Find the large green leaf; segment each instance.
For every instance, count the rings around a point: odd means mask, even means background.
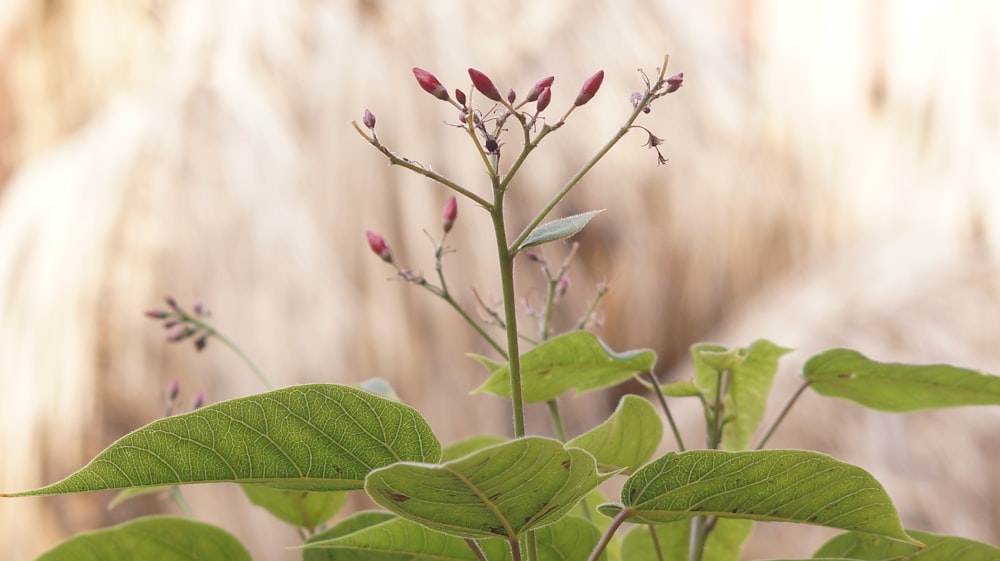
[[[653,526],[635,526],[625,534],[621,547],[621,558],[630,561],[688,561],[691,530],[691,519]],[[738,561],[742,550],[742,546],[752,529],[753,522],[749,520],[729,519],[718,519],[706,542],[702,561]],[[657,555],[649,529],[655,530],[662,556]]]
[[[497,435],[476,435],[451,444],[445,447],[442,452],[441,461],[445,462],[457,459],[481,449],[508,441],[508,438]]]
[[[632,472],[650,459],[657,449],[663,434],[663,424],[653,405],[647,399],[634,395],[627,395],[622,397],[612,416],[600,425],[568,442],[566,445],[581,448],[591,453],[596,459],[601,470],[606,472],[624,469],[628,472]]]
[[[397,519],[396,515],[384,511],[368,510],[355,513],[345,518],[326,530],[310,537],[302,547],[303,551],[302,561],[362,561],[367,553],[362,552],[354,555],[346,551],[323,548],[315,548],[310,546],[315,543],[328,541],[369,528],[387,521]]]
[[[237,539],[220,528],[205,523],[184,519],[158,516],[136,519],[117,526],[76,535],[40,556],[36,561],[133,561],[137,559],[164,561],[250,561],[250,555]]]
[[[527,437],[486,448],[456,460],[440,464],[399,463],[373,471],[366,480],[365,489],[374,501],[388,510],[438,531],[469,538],[500,537],[516,539],[529,530],[553,523],[564,515],[605,478],[598,474],[595,459],[579,448],[567,448],[559,441],[538,437]]]
[[[907,534],[926,545],[922,548],[911,544],[893,541],[877,536],[851,532],[835,536],[816,551],[814,557],[841,557],[862,560],[876,560],[891,559],[898,561],[1000,561],[1000,548],[964,538],[933,534],[909,529]]]
[[[768,521],[797,522],[876,534],[899,540],[909,541],[891,501],[878,481],[862,469],[815,452],[796,450],[768,450],[733,452],[710,450],[696,450],[680,453],[671,452],[640,469],[627,480],[621,492],[623,505],[629,512],[629,521],[650,524],[665,523],[701,515]],[[614,516],[620,512],[622,505],[602,505],[601,512]]]
[[[869,359],[857,351],[846,349],[832,349],[810,358],[803,368],[803,375],[811,384],[812,389],[823,395],[848,399],[870,408],[890,412],[905,412],[923,409],[973,405],[1000,405],[1000,377],[972,370],[942,364],[918,365],[879,362]]]
[[[616,353],[607,348],[594,334],[583,331],[576,331],[548,340],[521,356],[522,397],[525,402],[533,403],[549,401],[570,390],[575,390],[580,393],[616,385],[639,373],[652,369],[656,361],[655,352],[647,349]],[[491,372],[491,377],[473,393],[487,392],[506,397],[510,396],[509,365],[500,365],[488,360],[481,361]]]
[[[359,489],[370,470],[400,461],[438,461],[442,448],[425,420],[412,408],[352,387],[328,384],[294,386],[262,394],[217,403],[185,414],[158,420],[119,439],[83,468],[62,481],[44,488],[2,496],[39,495],[170,484],[226,481],[269,484],[276,487],[319,491]]]
[[[748,448],[756,430],[763,418],[773,379],[777,371],[779,358],[791,350],[762,339],[754,342],[747,348],[728,349],[715,345],[696,345],[691,349],[695,370],[694,381],[707,401],[714,402],[719,373],[729,371],[729,383],[725,403],[726,422],[723,428],[722,446],[729,450],[744,450]]]
[[[569,237],[576,234],[586,226],[592,218],[604,210],[596,210],[582,213],[555,220],[541,225],[531,232],[515,250],[520,251],[527,248]]]
[[[277,518],[294,526],[306,529],[310,532],[334,516],[346,502],[348,492],[340,491],[316,492],[275,488],[263,485],[243,484],[241,488],[252,504],[262,507]]]
[[[311,541],[306,545],[306,549],[318,549],[330,553],[330,559],[349,561],[478,561],[464,539],[432,530],[410,520],[399,518],[390,520],[331,539]],[[480,546],[491,561],[503,561],[507,555],[507,546],[505,541],[498,539],[480,540]]]
[[[584,519],[573,516],[567,516],[555,523],[538,529],[536,533],[538,556],[539,561],[575,561],[588,559],[589,555],[595,547],[600,539],[601,533],[593,523]],[[600,559],[606,559],[606,553],[601,555]]]

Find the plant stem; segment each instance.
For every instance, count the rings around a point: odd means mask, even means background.
[[[216,338],[239,356],[250,368],[259,380],[270,390],[275,389],[275,385],[250,356],[240,347],[213,326],[183,311],[182,316],[183,320],[192,324],[212,337]]]
[[[614,518],[588,558],[588,561],[597,561],[607,546],[616,531],[630,514],[630,512],[627,508],[623,508]]]
[[[547,404],[554,430],[558,438],[562,442],[566,442],[567,438],[565,433],[565,429],[561,417],[561,415],[556,398],[551,400],[547,401]]]
[[[179,486],[177,485],[171,485],[169,489],[169,494],[171,498],[178,506],[186,517],[193,518],[193,514]]]
[[[658,378],[654,372],[651,370],[646,373],[650,380],[654,394],[657,398],[666,416],[676,441],[679,451],[684,452],[686,449],[684,443],[661,388]]]
[[[464,540],[478,561],[488,561],[488,560],[484,552],[479,545],[475,540],[469,538],[465,538]]]
[[[689,561],[701,561],[704,551],[707,535],[706,529],[704,525],[704,518],[700,516],[691,519],[691,535],[689,547]]]
[[[780,413],[759,442],[754,448],[754,450],[760,450],[767,442],[788,413],[793,405],[806,389],[811,385],[811,381],[807,380],[799,387],[782,409]]]
[[[537,540],[535,531],[531,530],[526,534],[527,557],[528,561],[535,561],[538,559],[537,546]]]
[[[522,556],[520,548],[520,544],[518,539],[510,539],[509,542],[511,549],[511,555],[512,561],[522,561]]]
[[[657,557],[657,561],[664,561],[663,553],[658,537],[656,533],[656,527],[652,525],[647,525],[649,530],[652,543]]]
[[[497,247],[502,288],[507,340],[507,355],[511,389],[511,395],[515,438],[523,437],[525,433],[519,349],[513,269],[514,254],[508,249],[503,210],[503,193],[494,184],[494,202],[490,213],[492,219]]]

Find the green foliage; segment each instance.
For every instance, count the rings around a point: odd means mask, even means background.
[[[370,470],[399,461],[436,461],[440,458],[441,446],[422,417],[412,408],[348,386],[318,384],[297,386],[214,404],[185,414],[158,420],[116,441],[82,469],[54,485],[9,496],[39,495],[170,484],[205,482],[256,482],[289,489],[329,491],[359,489]]]
[[[865,532],[909,542],[891,501],[880,484],[864,470],[818,453],[798,450],[771,450],[732,452],[712,450],[696,450],[682,453],[669,453],[639,470],[626,481],[621,493],[622,505],[605,505],[601,511],[614,516],[625,506],[632,522],[651,524],[667,523],[695,516],[712,516],[763,521],[797,522]]]
[[[277,518],[294,526],[308,530],[310,533],[335,515],[346,502],[347,493],[342,491],[316,492],[274,488],[263,485],[243,484],[241,488],[251,503],[265,509]]]
[[[590,221],[593,217],[604,211],[602,210],[586,212],[558,219],[541,225],[532,231],[516,249],[519,251],[546,243],[570,237],[582,230]]]
[[[870,408],[890,412],[906,412],[924,409],[974,405],[1000,405],[1000,377],[972,370],[946,365],[914,365],[873,361],[856,351],[845,349],[833,349],[810,358],[803,368],[803,375],[817,393],[827,396],[848,399]]]
[[[629,474],[650,459],[655,452],[662,438],[663,424],[649,400],[633,395],[627,395],[622,397],[617,408],[610,418],[600,425],[567,443],[567,445],[584,449],[595,457],[601,470],[607,472],[616,471],[622,469]]]
[[[652,526],[638,525],[629,530],[624,536],[621,547],[621,556],[623,560],[634,561],[688,561],[690,552],[691,519],[678,521]],[[705,545],[702,561],[739,561],[742,546],[752,530],[753,522],[749,520],[731,519],[718,519]],[[658,555],[653,539],[650,534],[653,530],[656,534],[656,543],[661,548]]]
[[[815,557],[835,557],[875,561],[889,559],[896,561],[993,561],[1000,559],[1000,548],[958,537],[938,535],[914,530],[907,530],[909,535],[922,543],[924,547],[890,540],[882,537],[853,532],[838,535],[827,542],[815,552]]]
[[[459,441],[445,447],[442,452],[441,461],[445,462],[457,459],[481,449],[508,441],[507,438],[496,435],[477,435]]]
[[[347,517],[326,530],[310,537],[303,547],[303,561],[360,561],[359,556],[366,555],[363,552],[352,558],[352,553],[347,551],[318,547],[312,547],[313,544],[329,541],[366,529],[397,518],[394,514],[383,511],[361,511]]]
[[[416,561],[476,561],[476,557],[463,539],[429,529],[412,521],[400,518],[395,518],[330,539],[312,541],[306,546],[308,550],[323,551],[331,559],[357,561],[393,561],[401,559]],[[507,553],[506,543],[499,539],[481,540],[480,545],[491,561],[504,559]],[[311,557],[303,561],[313,561]]]
[[[576,331],[551,339],[522,355],[520,363],[523,396],[524,402],[533,403],[546,402],[572,390],[581,393],[613,386],[627,380],[637,373],[648,371],[655,366],[656,354],[648,349],[617,353],[612,351],[591,332]],[[510,397],[510,383],[509,366],[491,361],[482,357],[475,356],[491,373],[491,377],[474,392],[487,392],[506,397]]]
[[[456,460],[439,464],[399,463],[373,471],[366,480],[365,490],[376,503],[390,511],[438,531],[469,538],[500,537],[517,540],[529,530],[553,523],[563,516],[607,476],[599,476],[594,458],[582,450],[566,447],[558,441],[539,437],[526,437],[483,449]]]
[[[37,561],[131,561],[144,559],[162,561],[250,561],[250,555],[237,539],[221,529],[211,525],[186,519],[156,516],[136,519],[117,526],[77,535],[63,542],[39,557]]]

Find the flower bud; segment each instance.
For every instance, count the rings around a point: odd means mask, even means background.
[[[366,234],[369,246],[372,251],[384,261],[391,264],[393,261],[393,257],[391,249],[382,236],[372,231],[367,231]]]
[[[525,99],[525,102],[535,102],[541,94],[543,89],[550,87],[554,81],[554,76],[549,76],[537,82],[528,93]]]
[[[455,98],[460,105],[465,106],[466,102],[466,96],[463,91],[459,89],[455,89]]]
[[[664,93],[671,93],[679,89],[683,84],[683,80],[684,76],[683,72],[677,74],[666,79],[667,87]]]
[[[363,115],[363,124],[369,129],[374,129],[376,123],[376,119],[373,113],[369,109],[365,109]]]
[[[412,71],[421,88],[435,97],[441,100],[446,101],[450,99],[447,90],[438,79],[438,78],[426,70],[417,67],[413,67]]]
[[[560,298],[564,296],[568,289],[570,285],[570,281],[568,275],[563,274],[557,282],[556,289],[556,296]]]
[[[165,319],[170,317],[171,313],[165,310],[161,309],[149,309],[144,312],[147,317],[154,319]]]
[[[551,91],[550,87],[544,87],[539,95],[537,99],[536,109],[539,113],[545,109],[549,104],[551,100]]]
[[[168,400],[172,402],[176,399],[179,393],[180,388],[178,379],[174,378],[169,381],[167,388],[167,392]]]
[[[198,392],[192,400],[192,405],[191,409],[195,410],[199,409],[204,406],[205,400],[205,396],[203,392]]]
[[[196,329],[186,324],[182,324],[175,326],[167,333],[166,340],[169,342],[178,342],[192,335],[196,332]]]
[[[497,102],[501,102],[501,95],[489,77],[477,70],[469,67],[468,72],[475,88],[481,92],[484,96],[493,101]]]
[[[451,196],[444,207],[442,213],[442,222],[443,230],[446,234],[451,230],[457,217],[457,201],[455,196]]]
[[[513,104],[516,99],[516,93],[511,87],[508,91],[507,95],[507,99],[510,104]]]
[[[210,333],[205,332],[199,337],[195,340],[194,344],[197,352],[201,352],[206,347],[208,338]]]
[[[589,78],[584,82],[578,95],[574,102],[574,106],[582,106],[591,100],[600,88],[604,77],[604,71],[600,70]]]
[[[164,300],[168,305],[171,309],[180,314],[182,311],[175,299],[171,296],[166,296]]]

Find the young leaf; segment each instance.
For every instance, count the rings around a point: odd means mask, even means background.
[[[515,251],[520,251],[527,248],[569,237],[576,234],[586,226],[592,218],[603,211],[603,210],[591,211],[559,219],[540,225],[525,238]]]
[[[279,488],[322,491],[359,489],[370,470],[399,461],[438,461],[442,448],[426,422],[414,409],[352,387],[328,384],[297,386],[218,403],[187,413],[158,420],[121,438],[99,454],[83,468],[58,483],[34,490],[0,496],[28,496],[183,483],[216,482],[264,483]]]
[[[622,397],[614,413],[604,423],[568,442],[567,446],[579,447],[589,452],[596,458],[601,471],[608,472],[624,468],[629,473],[635,470],[651,458],[659,444],[663,434],[663,424],[653,405],[646,399],[633,395],[627,395]]]
[[[714,400],[720,371],[729,371],[729,387],[725,404],[727,421],[723,429],[722,446],[729,450],[745,450],[749,445],[758,426],[763,418],[769,393],[778,367],[778,359],[791,350],[762,339],[754,342],[748,348],[726,349],[717,345],[697,345],[692,348],[692,355],[695,367],[695,385],[699,387],[706,400]]]
[[[810,358],[803,368],[803,376],[811,382],[812,389],[823,395],[848,399],[873,409],[891,412],[908,412],[922,409],[974,405],[1000,405],[1000,377],[976,371],[942,364],[926,365],[913,365],[897,363],[882,363],[869,359],[857,351],[845,349],[832,349]]]
[[[927,546],[922,548],[911,544],[897,542],[880,537],[853,532],[838,535],[827,542],[815,553],[814,557],[843,557],[861,560],[875,560],[892,559],[896,561],[952,561],[960,559],[964,561],[995,561],[1000,558],[1000,548],[960,537],[940,535],[908,529],[907,533]]]
[[[507,438],[496,435],[477,435],[462,440],[445,447],[442,453],[441,462],[445,462],[455,460],[481,449],[508,441]]]
[[[523,400],[528,403],[546,402],[574,388],[578,394],[615,385],[627,380],[637,373],[650,370],[655,366],[656,356],[653,351],[647,349],[616,353],[607,348],[594,334],[584,331],[576,331],[559,336],[543,343],[521,356],[521,373]],[[487,381],[472,393],[487,392],[506,397],[510,396],[509,367],[505,364],[493,370]]]
[[[112,510],[121,504],[139,496],[161,493],[166,493],[170,491],[171,486],[166,485],[164,486],[158,486],[134,488],[130,488],[124,489],[117,493],[109,502],[107,507],[109,511]]]
[[[553,524],[540,528],[536,531],[539,559],[545,561],[559,561],[582,560],[586,559],[599,541],[601,533],[593,523],[587,520],[573,516],[567,516]],[[606,554],[599,558],[606,559]]]
[[[373,471],[366,480],[365,490],[377,504],[403,517],[417,522],[431,529],[460,537],[473,538],[498,537],[517,539],[525,532],[557,521],[606,478],[598,474],[595,459],[583,450],[565,447],[559,441],[538,437],[525,437],[483,449],[456,460],[440,464],[399,463]]]
[[[655,526],[635,526],[625,534],[621,547],[621,558],[630,561],[688,561],[691,530],[691,520],[684,520]],[[752,521],[735,519],[719,519],[706,541],[702,561],[739,561],[743,544],[752,530]],[[655,529],[662,556],[657,555],[650,533],[650,528]]]
[[[330,559],[348,559],[356,561],[387,561],[404,559],[408,561],[478,561],[464,539],[429,529],[413,521],[401,518],[395,518],[332,539],[310,540],[305,547],[307,551],[316,550],[328,553]],[[503,561],[507,555],[507,544],[501,539],[486,539],[478,542],[490,561]]]
[[[695,450],[681,453],[669,453],[639,470],[626,481],[621,493],[623,505],[602,505],[601,511],[612,516],[625,507],[631,514],[628,521],[650,524],[665,523],[701,515],[768,521],[797,522],[876,534],[903,541],[911,541],[903,530],[894,506],[879,482],[862,469],[815,452],[796,450],[770,450],[731,452],[712,450]]]
[[[336,514],[347,500],[347,493],[342,491],[316,492],[273,488],[265,485],[243,484],[241,488],[251,503],[265,509],[278,519],[297,527],[304,528],[311,532]]]
[[[158,516],[136,519],[117,526],[80,534],[68,539],[39,557],[36,561],[132,561],[136,559],[165,561],[250,561],[250,555],[237,539],[218,527],[186,519]]]
[[[397,519],[396,515],[383,511],[369,510],[356,513],[342,520],[326,530],[310,537],[302,547],[303,551],[302,561],[345,561],[345,557],[342,552],[330,549],[318,548],[310,548],[311,544],[327,541],[369,528],[387,521]]]

